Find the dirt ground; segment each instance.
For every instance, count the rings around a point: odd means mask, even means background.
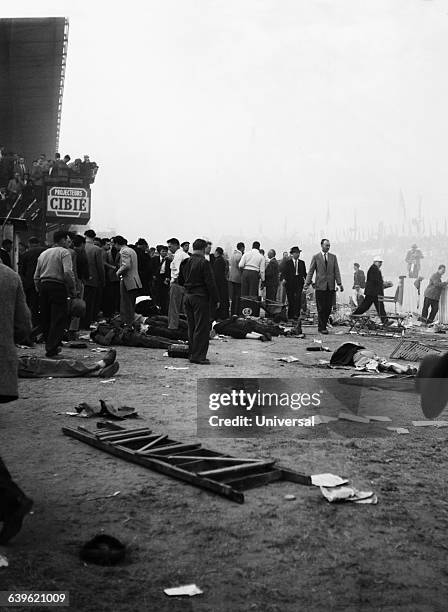
[[[417,394],[364,388],[365,413],[390,416],[393,425],[409,427],[409,436],[382,431],[382,435],[363,435],[369,426],[347,423],[338,429],[326,424],[300,435],[275,431],[258,438],[201,440],[205,446],[240,456],[274,458],[280,464],[305,474],[329,472],[350,478],[356,487],[374,489],[379,505],[329,504],[317,488],[282,482],[247,491],[242,505],[106,454],[61,434],[61,427],[82,425],[95,430],[97,419],[79,419],[59,414],[84,401],[94,401],[100,398],[135,406],[143,420],[125,422],[126,427],[144,426],[182,441],[196,440],[196,386],[198,377],[348,377],[353,372],[305,367],[330,354],[306,352],[305,348],[317,334],[313,327],[305,340],[278,338],[267,344],[252,340],[213,340],[209,351],[210,367],[190,365],[188,370],[166,370],[165,365],[185,366],[185,362],[164,357],[161,350],[118,348],[120,370],[114,383],[101,384],[97,378],[20,380],[20,401],[2,407],[0,414],[1,454],[17,481],[35,501],[34,510],[13,542],[0,550],[9,560],[9,568],[0,568],[0,590],[70,591],[70,609],[78,612],[249,611],[446,611],[448,598],[448,467],[447,429],[412,427],[411,420],[423,419]],[[79,557],[80,545],[101,531],[116,536],[129,547],[126,563],[110,568],[84,564]],[[167,598],[162,589],[195,582],[205,593],[191,598]],[[364,345],[388,356],[397,339],[361,338]],[[97,359],[91,348],[82,350],[64,349],[64,355]],[[331,349],[354,336],[332,334],[324,340]],[[302,363],[281,364],[274,358],[294,354]],[[115,497],[94,501],[90,499],[120,491]],[[293,501],[284,500],[286,493],[296,495]],[[32,353],[43,354],[40,345]]]

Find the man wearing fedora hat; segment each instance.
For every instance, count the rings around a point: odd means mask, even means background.
[[[307,275],[306,270],[305,263],[299,259],[301,251],[298,246],[293,246],[290,250],[291,258],[286,261],[282,269],[281,277],[282,281],[285,286],[288,303],[288,318],[295,320],[299,318],[302,294],[305,280]]]
[[[380,268],[381,268],[383,261],[382,256],[378,255],[374,257],[374,260],[368,271],[365,288],[365,297],[363,302],[353,311],[352,315],[359,315],[363,314],[374,304],[383,324],[387,324],[387,317],[383,302],[378,300],[378,296],[384,296],[384,282]]]

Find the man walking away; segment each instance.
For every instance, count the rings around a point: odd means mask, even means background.
[[[229,297],[231,301],[231,315],[235,315],[239,313],[241,292],[241,277],[242,271],[239,267],[239,263],[245,251],[245,246],[243,242],[239,242],[230,259],[229,270]]]
[[[190,355],[190,362],[205,365],[211,362],[206,358],[209,344],[210,328],[210,306],[219,308],[218,292],[210,264],[205,258],[206,241],[198,239],[193,242],[193,254],[181,263],[178,280],[180,286],[185,287],[185,309],[187,317]]]
[[[89,279],[85,281],[84,292],[84,297],[86,304],[86,314],[85,318],[82,322],[82,327],[87,330],[93,322],[97,318],[100,308],[102,296],[102,292],[105,285],[105,273],[102,249],[94,244],[94,239],[97,237],[95,231],[90,229],[83,233],[86,239],[85,250],[89,267]]]
[[[431,275],[429,283],[424,293],[424,302],[422,312],[422,319],[428,324],[433,323],[437,314],[439,307],[439,302],[442,291],[447,285],[448,283],[442,281],[442,277],[445,273],[446,267],[444,264],[440,265],[435,273]],[[429,317],[428,314],[429,309],[431,309]]]
[[[265,272],[266,299],[270,301],[275,301],[277,293],[279,282],[279,264],[276,258],[276,252],[273,248],[268,251],[268,264],[266,265]]]
[[[285,262],[282,273],[282,280],[285,285],[288,303],[288,319],[298,320],[300,314],[302,301],[302,294],[305,280],[307,275],[306,270],[305,263],[299,259],[301,251],[297,245],[290,249],[291,258]]]
[[[251,250],[243,254],[239,263],[239,267],[242,271],[241,282],[241,295],[244,297],[258,297],[259,293],[259,286],[260,278],[263,283],[265,280],[265,257],[260,252],[260,242],[254,241]]]
[[[179,284],[178,279],[180,266],[183,261],[189,258],[189,256],[180,246],[179,239],[173,238],[167,241],[169,251],[174,255],[170,267],[171,273],[168,319],[168,329],[175,330],[179,329],[179,316],[183,311],[184,288]]]
[[[321,240],[321,251],[313,256],[305,283],[305,291],[311,284],[314,273],[316,274],[315,279],[315,295],[318,314],[318,331],[323,334],[328,334],[327,325],[329,316],[331,312],[332,305],[335,294],[335,285],[336,283],[342,293],[343,289],[338,263],[336,255],[329,253],[330,247],[330,241],[325,238]]]
[[[355,315],[359,315],[363,314],[374,304],[383,324],[386,325],[388,321],[383,302],[378,300],[378,296],[384,296],[384,283],[381,271],[380,269],[382,265],[382,259],[379,255],[374,258],[373,264],[368,269],[365,290],[365,296],[362,304],[351,314]]]
[[[59,353],[68,318],[68,297],[76,297],[75,279],[72,264],[72,258],[68,249],[70,241],[67,231],[55,231],[53,238],[54,246],[42,252],[38,257],[34,280],[36,290],[39,294],[41,324],[46,346],[46,357],[54,357]]]
[[[129,326],[133,325],[135,318],[135,304],[136,298],[142,285],[138,272],[138,259],[135,250],[127,246],[127,240],[123,237],[119,235],[113,238],[115,248],[119,251],[120,255],[119,267],[115,275],[120,279],[120,316],[122,324]]]

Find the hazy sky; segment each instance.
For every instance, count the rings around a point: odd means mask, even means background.
[[[448,199],[447,169],[448,159],[448,2],[440,0],[134,0],[125,2],[23,1],[2,7],[2,16],[67,16],[70,20],[67,74],[64,93],[60,152],[75,157],[88,153],[101,166],[93,191],[93,226],[100,229],[114,228],[131,240],[144,234],[153,244],[174,234],[182,239],[205,235],[217,240],[225,234],[241,233],[246,240],[257,238],[257,233],[281,235],[285,221],[300,234],[315,223],[330,233],[352,222],[355,207],[360,224],[384,218],[393,223],[402,219],[398,196],[402,188],[410,214],[415,213],[420,196],[430,218],[445,217]],[[325,220],[329,201],[331,213],[329,225]]]

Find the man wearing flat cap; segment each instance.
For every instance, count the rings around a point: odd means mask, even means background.
[[[363,314],[374,304],[383,324],[387,324],[387,317],[384,306],[384,303],[377,298],[380,296],[384,296],[384,288],[385,284],[383,280],[382,274],[380,269],[383,261],[381,255],[376,255],[374,260],[367,273],[367,278],[365,288],[365,297],[363,303],[351,314],[355,315],[359,315]]]
[[[291,257],[284,264],[281,275],[282,281],[285,286],[288,303],[288,318],[296,320],[299,318],[301,305],[302,293],[307,274],[305,264],[300,258],[301,251],[298,246],[293,246],[290,250]]]

